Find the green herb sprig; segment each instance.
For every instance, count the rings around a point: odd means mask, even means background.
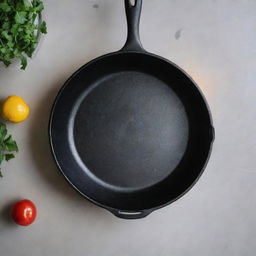
[[[1,123],[0,124],[0,165],[4,160],[8,161],[14,158],[15,157],[14,153],[17,152],[18,152],[18,147],[16,141],[14,140],[13,139],[11,135],[7,135],[7,128],[5,124]],[[0,177],[2,177],[2,173],[0,168]]]
[[[44,8],[43,3],[39,0],[0,0],[0,59],[6,66],[10,65],[13,59],[20,59],[21,63],[21,69],[25,69],[27,65],[27,57],[31,57],[33,53],[38,42],[38,35],[41,33],[47,34],[47,29],[45,21],[41,22],[40,24],[36,24],[36,20],[39,16]]]

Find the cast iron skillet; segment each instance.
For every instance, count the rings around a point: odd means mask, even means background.
[[[57,165],[71,185],[84,196],[94,203],[107,209],[118,217],[132,219],[144,217],[156,209],[164,206],[179,198],[192,187],[202,173],[210,154],[214,133],[211,116],[205,100],[195,83],[187,74],[173,63],[163,58],[147,52],[142,48],[139,37],[139,23],[142,0],[137,0],[133,6],[129,0],[125,0],[125,4],[128,26],[128,37],[125,45],[120,51],[108,54],[98,58],[83,66],[69,78],[60,91],[55,101],[50,119],[49,132],[51,148]]]

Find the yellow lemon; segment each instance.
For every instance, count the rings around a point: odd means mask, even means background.
[[[17,96],[9,96],[9,97],[5,99],[2,105],[2,117],[7,120],[16,123],[21,122],[25,120],[28,116],[30,111],[29,108],[29,107],[25,101],[21,97]]]

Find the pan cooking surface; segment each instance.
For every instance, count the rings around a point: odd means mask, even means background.
[[[83,170],[91,175],[95,181],[120,188],[139,189],[152,185],[162,180],[170,174],[180,162],[186,149],[188,138],[188,119],[183,104],[171,88],[162,81],[146,73],[131,71],[113,72],[106,77],[96,80],[90,88],[85,89],[74,105],[73,116],[69,131],[71,140],[73,153],[78,160]]]

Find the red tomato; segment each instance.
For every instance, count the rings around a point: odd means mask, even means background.
[[[15,222],[19,225],[26,226],[31,224],[35,220],[37,211],[36,212],[36,208],[32,201],[25,199],[15,203],[12,210],[12,217]]]

